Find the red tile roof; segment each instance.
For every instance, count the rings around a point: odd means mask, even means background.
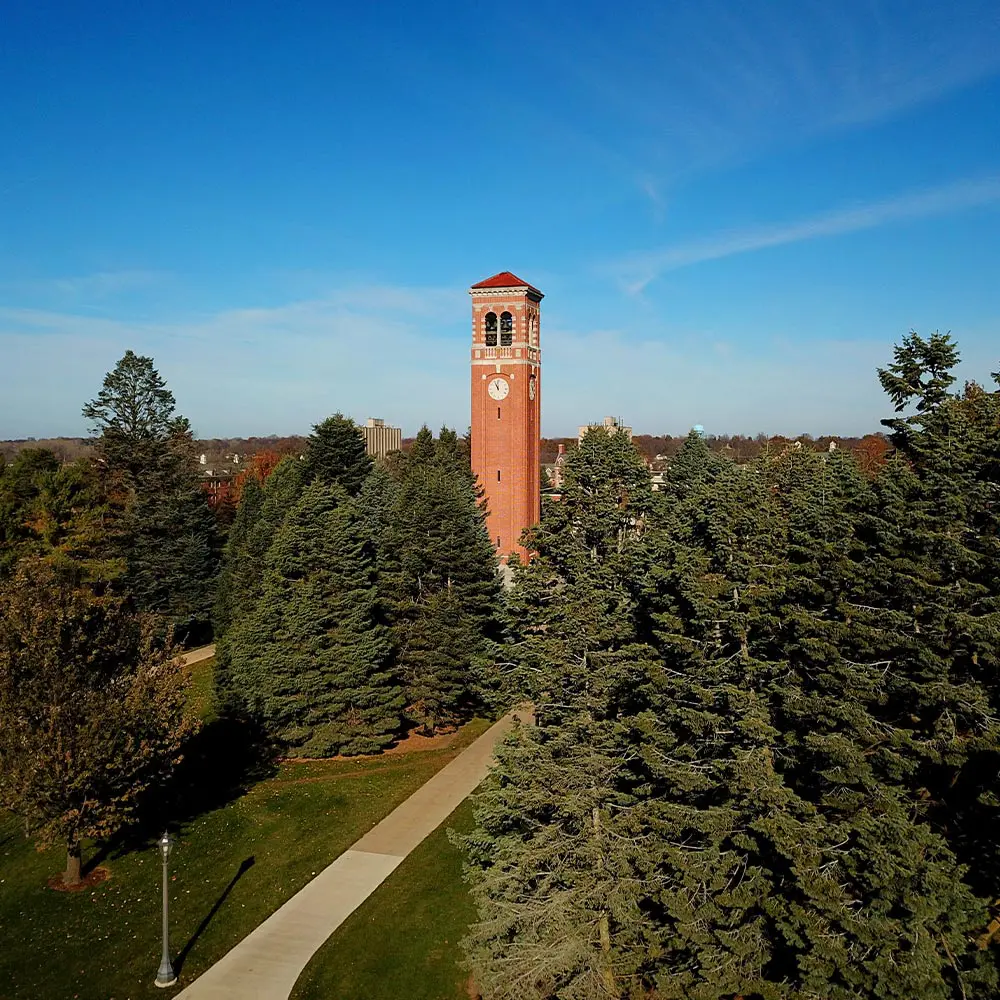
[[[518,277],[511,272],[505,271],[497,274],[471,286],[474,289],[497,288],[526,288],[540,296],[543,294],[540,291]]]

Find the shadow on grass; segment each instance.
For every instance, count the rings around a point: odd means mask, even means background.
[[[208,722],[189,740],[183,751],[183,760],[168,782],[146,793],[133,823],[106,842],[85,863],[84,874],[109,858],[151,846],[167,828],[175,831],[199,816],[222,807],[238,798],[256,783],[277,773],[278,748],[253,721],[233,717],[221,717]]]
[[[187,942],[178,953],[174,962],[175,971],[179,976],[188,955],[238,882],[243,876],[255,863],[255,856],[250,856],[243,861],[235,874]]]
[[[279,749],[257,724],[250,720],[225,715],[207,723],[189,742],[184,751],[184,758],[170,781],[162,790],[162,798],[169,813],[161,819],[171,825],[187,822],[206,812],[219,808],[238,798],[255,784],[278,773]]]

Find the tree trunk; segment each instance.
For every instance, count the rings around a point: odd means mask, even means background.
[[[74,886],[79,884],[81,880],[81,849],[79,841],[71,841],[67,843],[67,859],[66,868],[63,877],[63,883],[69,886]]]
[[[617,995],[614,973],[611,967],[611,943],[608,910],[601,910],[599,917],[598,927],[601,952],[600,973],[604,988],[609,997]],[[600,811],[598,805],[594,805],[592,811],[593,828],[596,837],[600,840],[601,832]],[[598,871],[603,873],[604,865],[603,851],[599,850],[598,857]]]

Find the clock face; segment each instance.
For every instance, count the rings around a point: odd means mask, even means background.
[[[535,378],[531,377],[529,381],[529,398],[534,401],[535,395]]]
[[[502,400],[509,394],[509,384],[504,378],[496,377],[491,380],[488,385],[488,394],[495,400]]]

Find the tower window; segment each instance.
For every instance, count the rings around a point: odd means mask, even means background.
[[[500,420],[501,418],[501,409],[499,406],[497,409],[497,419]]]
[[[500,342],[501,346],[511,346],[513,334],[513,318],[511,312],[505,311],[500,315]]]
[[[497,481],[500,482],[501,480],[501,471],[497,469]]]
[[[497,327],[498,321],[496,313],[491,311],[486,314],[484,321],[485,342],[487,347],[493,347],[497,346]]]

